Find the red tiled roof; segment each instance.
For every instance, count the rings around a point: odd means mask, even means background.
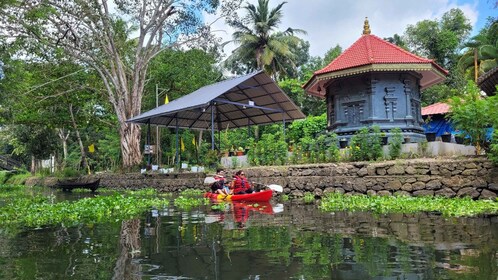
[[[448,73],[445,69],[438,65],[432,60],[417,56],[409,52],[374,35],[369,34],[367,35],[363,35],[351,46],[324,68],[315,72],[314,74],[322,74],[355,67],[371,64],[425,64],[430,63],[443,72],[447,74]]]
[[[422,116],[440,114],[445,114],[449,112],[450,110],[450,106],[446,103],[439,102],[422,108],[421,110]]]

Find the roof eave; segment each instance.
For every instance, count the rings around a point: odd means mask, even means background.
[[[427,72],[432,73],[434,77],[427,81],[424,80],[423,85],[421,82],[421,88],[426,88],[444,81],[448,72],[434,63],[429,62],[427,63],[405,63],[389,64],[391,63],[378,64],[374,63],[360,66],[322,73],[315,73],[312,77],[303,87],[308,94],[323,97],[325,96],[317,90],[319,85],[322,85],[331,80],[344,77],[351,76],[372,72],[383,72],[406,71],[413,71],[419,73],[425,77],[428,77]]]

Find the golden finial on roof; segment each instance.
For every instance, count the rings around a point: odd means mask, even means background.
[[[367,35],[371,33],[370,26],[369,27],[368,17],[365,17],[364,25],[363,34],[363,35]]]

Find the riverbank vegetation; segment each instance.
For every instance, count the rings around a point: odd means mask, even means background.
[[[137,190],[118,191],[102,188],[98,195],[86,197],[75,201],[65,201],[57,202],[54,193],[45,187],[30,187],[19,185],[0,185],[0,223],[4,228],[36,227],[57,226],[55,225],[70,226],[78,224],[87,224],[112,222],[135,218],[144,212],[153,209],[163,209],[168,207],[172,204],[182,211],[188,211],[194,208],[209,204],[209,200],[203,197],[204,191],[199,189],[190,189],[182,191],[177,197],[170,193],[158,193],[156,189],[148,188]],[[75,191],[78,192],[88,192],[88,190]]]
[[[168,206],[170,202],[170,198],[150,196],[152,192],[148,191],[132,192],[110,192],[105,195],[98,195],[94,197],[88,197],[73,201],[67,201],[55,202],[55,195],[44,195],[30,191],[31,187],[17,186],[8,188],[2,187],[2,191],[3,195],[0,199],[3,200],[3,204],[0,208],[0,222],[3,228],[40,227],[60,225],[65,226],[72,226],[78,224],[89,224],[119,221],[134,218],[146,211],[152,208],[161,209]]]
[[[5,230],[14,230],[22,228],[37,228],[51,226],[72,226],[80,224],[85,224],[89,225],[97,223],[115,222],[135,218],[152,209],[165,209],[173,205],[181,211],[190,211],[197,207],[202,207],[210,204],[209,200],[202,197],[203,190],[198,189],[186,190],[182,192],[176,197],[171,194],[161,194],[151,188],[134,191],[122,191],[104,190],[102,194],[73,201],[57,201],[53,193],[47,194],[46,188],[8,185],[2,185],[0,194],[0,223]],[[404,214],[422,212],[427,212],[450,217],[455,217],[485,215],[494,215],[498,213],[498,202],[489,200],[481,200],[475,201],[469,198],[385,196],[345,195],[337,193],[330,193],[321,200],[317,207],[328,212],[344,211],[357,212],[372,212],[377,214],[398,213]],[[314,196],[308,192],[304,197],[303,202],[307,204],[314,202]],[[213,209],[225,209],[225,203],[220,206],[214,204]],[[282,201],[289,200],[286,195]]]
[[[489,214],[493,215],[498,213],[498,202],[490,200],[473,200],[467,197],[461,198],[429,197],[390,196],[345,195],[337,193],[332,193],[325,196],[321,201],[320,208],[325,211],[333,212],[336,211],[349,211],[353,212],[360,211],[370,211],[378,214],[397,213],[403,214],[421,212],[428,212],[438,214],[449,217],[474,216],[485,214]]]

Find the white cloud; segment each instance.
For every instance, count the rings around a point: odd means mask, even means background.
[[[477,6],[477,0],[469,0],[468,3],[458,4],[454,1],[444,0],[417,0],[413,1],[389,0],[360,0],[350,1],[328,0],[287,0],[288,3],[283,6],[283,20],[279,27],[281,31],[288,27],[297,28],[307,31],[307,35],[299,35],[304,39],[310,42],[310,55],[323,57],[327,50],[338,44],[344,49],[348,47],[360,37],[363,30],[364,17],[368,17],[372,34],[382,38],[391,36],[396,33],[402,35],[408,24],[414,24],[421,20],[439,18],[452,8],[460,8],[471,22],[474,27],[478,17]],[[226,31],[218,33],[225,41],[230,40],[233,30],[219,20],[212,28]],[[272,0],[269,7],[274,7],[284,0]],[[229,45],[224,49],[228,55],[233,50],[233,45]],[[257,5],[257,0],[250,0],[253,4]]]

